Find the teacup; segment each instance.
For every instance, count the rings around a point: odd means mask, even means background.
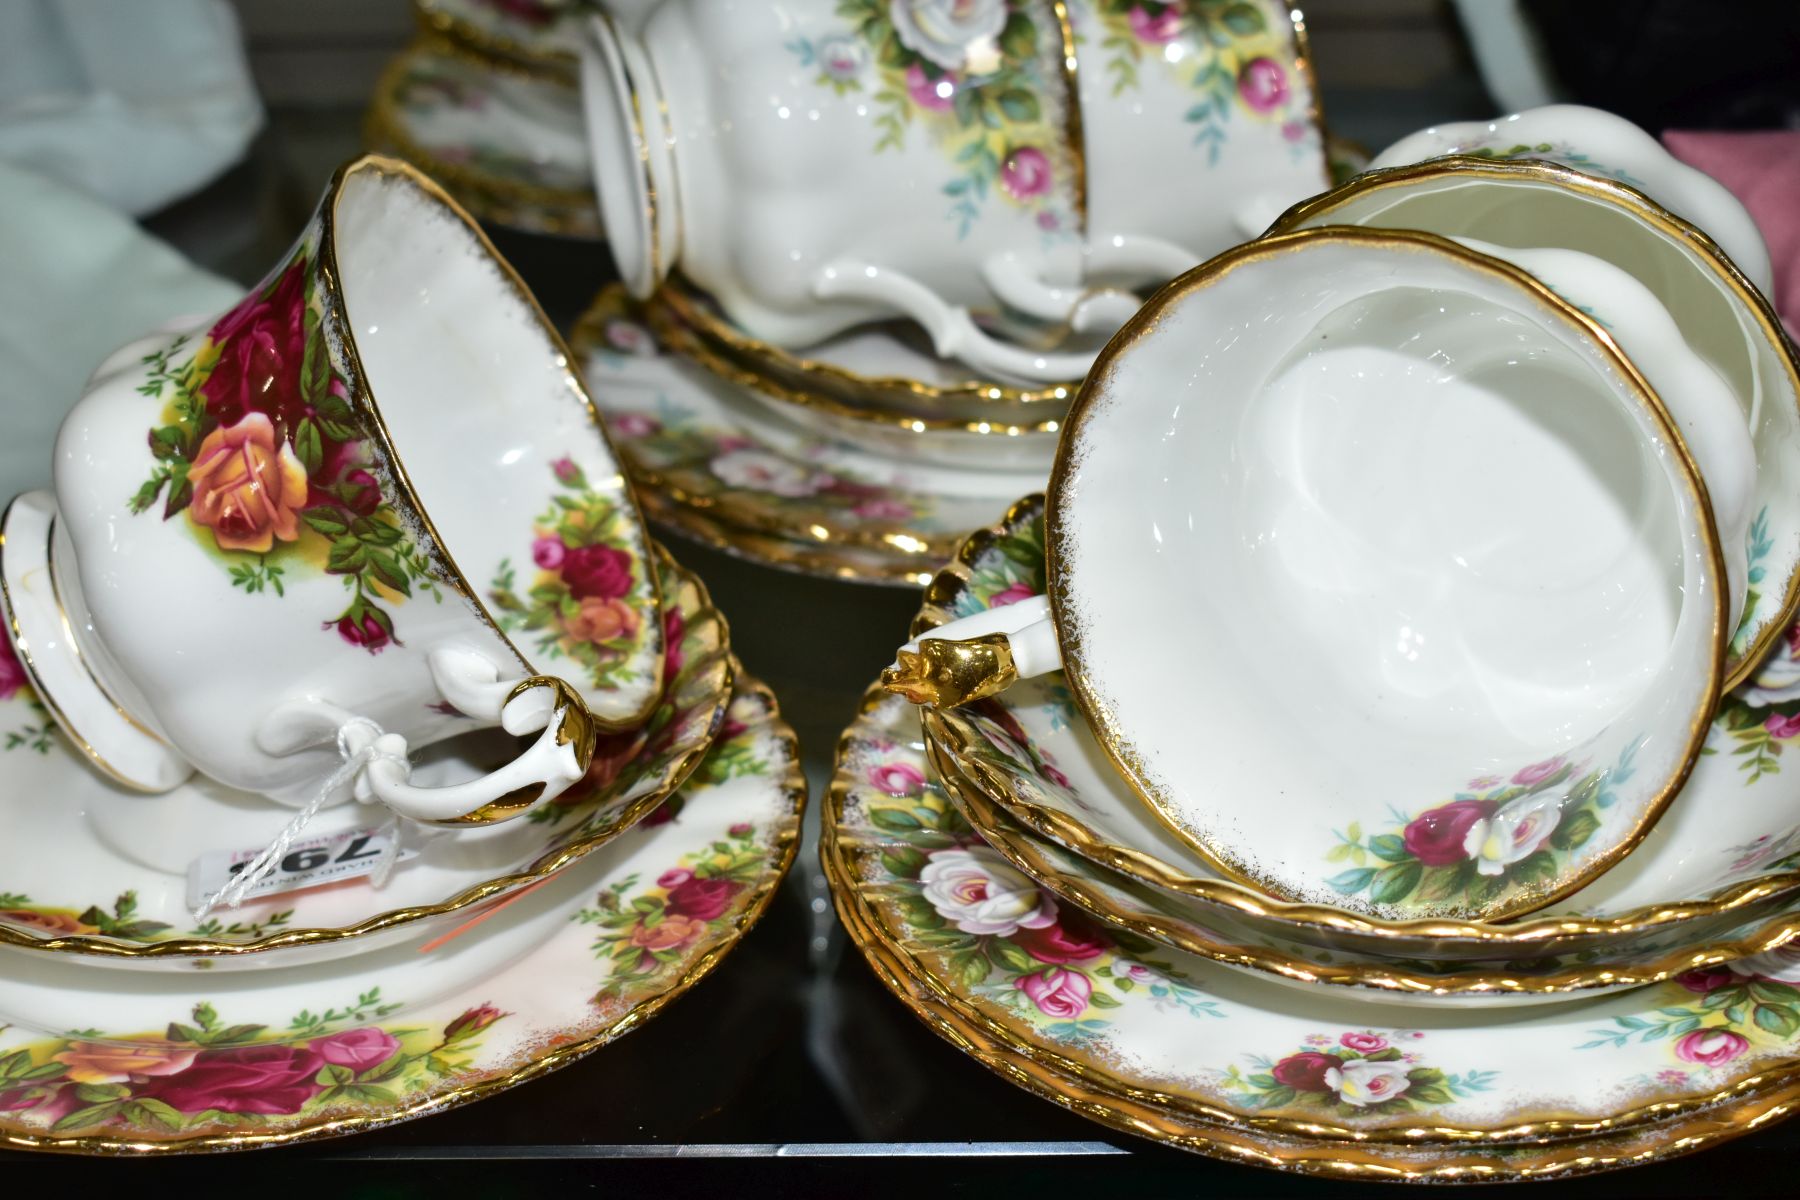
[[[659,701],[664,659],[660,594],[635,503],[559,336],[477,227],[438,187],[404,164],[371,155],[341,168],[292,252],[230,312],[129,344],[104,362],[61,429],[55,453],[55,500],[38,492],[17,498],[6,515],[0,577],[18,654],[65,731],[109,774],[143,790],[169,790],[196,768],[226,784],[301,808],[359,797],[421,821],[476,825],[511,818],[555,796],[586,773],[597,732],[639,724]],[[435,788],[410,785],[407,751],[493,724],[517,735],[543,731],[511,763],[468,783]]]
[[[1331,227],[1268,238],[1222,255],[1167,287],[1109,344],[1074,405],[1052,478],[1047,524],[1050,594],[942,627],[904,652],[888,683],[919,700],[949,702],[1061,664],[1084,716],[1125,778],[1168,824],[1220,870],[1282,897],[1341,903],[1311,859],[1285,853],[1291,821],[1364,822],[1459,791],[1468,778],[1581,778],[1604,790],[1609,822],[1546,871],[1493,895],[1408,897],[1408,906],[1490,918],[1538,908],[1604,870],[1641,838],[1692,768],[1721,686],[1729,613],[1722,557],[1704,482],[1660,399],[1595,319],[1518,267],[1428,234]],[[1501,866],[1564,806],[1587,800],[1547,786],[1520,792],[1530,803],[1490,814],[1483,854]]]
[[[1490,243],[1498,253],[1573,251],[1599,259],[1632,276],[1664,306],[1686,344],[1730,386],[1753,441],[1757,468],[1744,526],[1729,518],[1731,478],[1707,467],[1729,560],[1747,559],[1747,584],[1734,604],[1742,613],[1732,638],[1729,681],[1740,684],[1791,624],[1800,605],[1800,361],[1751,272],[1766,273],[1767,251],[1735,200],[1716,183],[1672,159],[1645,134],[1615,117],[1566,107],[1523,115],[1542,137],[1538,117],[1554,115],[1588,132],[1583,143],[1596,158],[1607,148],[1629,184],[1603,175],[1593,159],[1560,143],[1538,142],[1523,149],[1532,154],[1557,152],[1582,164],[1581,169],[1548,161],[1499,161],[1463,155],[1369,172],[1324,195],[1298,205],[1274,224],[1273,233],[1326,224],[1415,229]],[[1715,223],[1734,247],[1729,258],[1704,232],[1652,201],[1637,185],[1680,198],[1683,210]],[[1667,338],[1628,339],[1619,330],[1622,347],[1647,368]],[[1679,415],[1689,389],[1657,386]],[[1417,146],[1422,134],[1399,144]]]
[[[1256,195],[1261,218],[1324,184],[1323,149],[1311,120],[1312,96],[1284,6],[1259,0],[1217,15],[1187,6],[1137,6],[1159,14],[1148,22],[1115,5],[1047,5],[1018,0],[858,0],[718,5],[669,0],[628,32],[606,15],[594,18],[581,69],[596,181],[609,241],[624,280],[643,298],[676,267],[710,292],[751,336],[785,346],[812,345],[855,325],[904,315],[926,329],[938,354],[1011,379],[1037,381],[1079,378],[1098,348],[1035,347],[992,333],[976,314],[1018,315],[1056,330],[1108,333],[1139,306],[1130,288],[1164,280],[1261,226],[1242,222],[1237,194]],[[1222,175],[1210,204],[1181,188],[1145,186],[1164,177],[1172,137],[1198,171]],[[1079,69],[1076,26],[1133,26],[1130,43]]]

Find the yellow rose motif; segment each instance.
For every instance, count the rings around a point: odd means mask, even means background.
[[[152,1036],[128,1041],[110,1042],[72,1041],[60,1052],[51,1056],[52,1060],[65,1065],[68,1078],[78,1083],[119,1083],[133,1077],[163,1076],[178,1073],[192,1064],[200,1047],[176,1045],[161,1037]]]
[[[278,442],[273,422],[263,413],[250,413],[232,426],[216,429],[204,438],[186,475],[194,494],[188,511],[195,522],[211,530],[219,549],[267,552],[277,539],[291,543],[300,536],[299,512],[307,502],[308,484],[306,469],[285,441]]]

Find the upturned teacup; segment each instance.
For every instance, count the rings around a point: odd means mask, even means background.
[[[289,255],[231,311],[131,343],[103,363],[61,429],[54,456],[55,493],[19,496],[6,515],[0,577],[17,652],[61,725],[103,771],[142,790],[167,791],[196,768],[229,785],[298,807],[359,797],[421,821],[473,825],[508,819],[556,795],[586,773],[597,732],[638,724],[658,703],[664,659],[660,597],[637,508],[563,344],[517,276],[441,189],[401,162],[368,156],[340,169]],[[514,760],[482,778],[436,788],[409,784],[408,752],[465,731],[493,725],[532,738]]]
[[[1259,229],[1271,214],[1326,182],[1312,90],[1289,9],[1270,0],[1213,6],[1019,0],[813,0],[725,5],[669,0],[634,25],[597,15],[583,62],[583,88],[598,192],[611,248],[625,280],[641,298],[676,268],[708,290],[750,336],[785,346],[808,346],[859,323],[906,316],[926,329],[938,354],[1014,380],[1079,378],[1103,338],[1138,307],[1131,288],[1160,282]],[[992,332],[997,320],[1047,335],[1041,344]],[[1057,339],[1098,332],[1084,350]],[[1258,220],[1239,212],[1250,197]]]

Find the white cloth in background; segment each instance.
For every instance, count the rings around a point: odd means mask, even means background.
[[[0,5],[0,156],[83,190],[133,215],[152,212],[204,186],[239,159],[263,123],[263,112],[244,54],[236,15],[224,0],[5,0]]]
[[[145,233],[134,221],[81,191],[0,160],[0,505],[17,492],[49,485],[54,432],[100,361],[120,346],[177,317],[221,312],[242,296],[244,289],[199,269],[172,248]]]

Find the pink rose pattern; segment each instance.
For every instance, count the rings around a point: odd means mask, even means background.
[[[592,488],[582,467],[567,456],[548,463],[558,490],[549,506],[536,518],[528,555],[536,573],[522,590],[512,559],[503,560],[488,590],[502,631],[535,634],[537,651],[549,658],[571,658],[585,667],[594,688],[614,687],[634,681],[641,672],[638,653],[656,629],[644,619],[650,592],[648,575],[634,550],[635,515],[616,496]]]
[[[1254,4],[1215,6],[1150,0],[1096,0],[1096,14],[1106,33],[1100,44],[1106,56],[1101,64],[1116,94],[1139,89],[1142,68],[1170,70],[1196,98],[1183,116],[1194,129],[1194,144],[1206,150],[1209,165],[1217,164],[1229,137],[1232,114],[1240,112],[1274,125],[1285,142],[1300,148],[1314,139],[1315,125],[1309,110],[1312,97],[1295,67],[1296,51],[1291,32],[1278,9]],[[1173,43],[1180,43],[1184,53],[1169,53]]]
[[[1489,1090],[1498,1078],[1497,1071],[1473,1071],[1452,1075],[1424,1063],[1410,1044],[1423,1038],[1423,1034],[1361,1030],[1308,1036],[1305,1047],[1273,1060],[1258,1055],[1248,1058],[1249,1071],[1233,1066],[1222,1074],[1225,1091],[1252,1110],[1326,1111],[1340,1118],[1431,1109]],[[1406,1038],[1407,1047],[1393,1045],[1396,1038]]]
[[[1605,788],[1630,778],[1633,744],[1610,769],[1592,770],[1561,755],[1517,768],[1509,774],[1487,773],[1469,782],[1469,790],[1415,815],[1396,831],[1365,836],[1359,824],[1347,827],[1327,857],[1349,865],[1327,881],[1345,895],[1364,895],[1376,904],[1404,911],[1466,912],[1558,877],[1599,828]]]
[[[144,359],[145,379],[137,391],[159,406],[159,421],[148,433],[149,474],[128,503],[134,514],[159,506],[163,521],[182,516],[195,537],[227,562],[234,588],[281,597],[297,575],[318,570],[344,578],[351,596],[340,614],[320,623],[346,643],[374,655],[397,640],[390,610],[419,589],[436,592],[437,569],[391,503],[390,473],[366,433],[367,419],[336,367],[321,328],[315,225],[291,259],[213,325],[196,346],[186,334]]]
[[[938,190],[960,237],[968,237],[984,214],[990,197],[1000,196],[1029,215],[1039,229],[1054,235],[1074,226],[1074,180],[1067,164],[1060,31],[1042,6],[1030,0],[1005,0],[998,36],[985,36],[958,57],[952,46],[922,47],[895,27],[890,0],[842,0],[835,8],[845,26],[816,39],[800,38],[786,45],[804,67],[817,67],[816,86],[873,119],[876,153],[903,150],[916,126],[934,141],[953,172]]]

